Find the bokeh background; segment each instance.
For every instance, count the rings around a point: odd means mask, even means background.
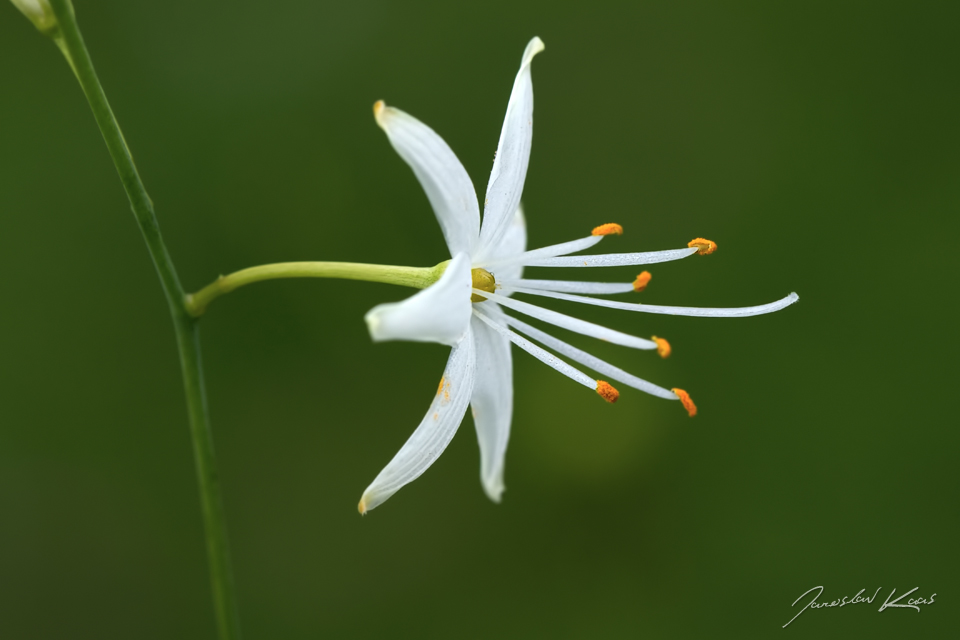
[[[574,336],[570,341],[659,384],[689,389],[701,415],[627,389],[614,407],[521,353],[515,353],[516,405],[503,504],[491,505],[480,488],[478,451],[469,416],[447,452],[425,475],[365,518],[355,512],[360,493],[416,426],[432,397],[448,349],[426,344],[371,344],[361,317],[368,308],[410,293],[387,285],[315,280],[257,284],[215,302],[204,319],[202,344],[246,638],[947,637],[959,628],[956,266],[960,180],[958,4],[904,2],[519,2],[449,3],[75,0],[80,25],[155,204],[167,242],[187,289],[196,290],[223,272],[280,260],[342,260],[430,266],[448,257],[422,189],[374,123],[370,106],[379,98],[421,117],[449,142],[481,191],[486,183],[512,81],[526,41],[538,34],[548,46],[533,64],[537,125],[524,199],[533,247],[576,238],[598,223],[620,222],[627,233],[604,244],[609,252],[674,248],[701,234],[718,242],[718,253],[654,267],[644,302],[698,306],[745,306],[800,292],[800,303],[775,315],[733,321],[649,316],[554,305],[621,330],[670,338],[675,354],[668,360]],[[158,282],[89,109],[59,52],[7,3],[0,3],[0,630],[2,638],[210,638],[214,633],[198,498],[173,334]],[[784,630],[798,595],[824,584],[823,601],[879,588],[938,595],[921,613],[865,605],[807,612]],[[632,279],[637,269],[625,267],[605,278]]]

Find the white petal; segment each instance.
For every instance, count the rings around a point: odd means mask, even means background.
[[[507,289],[534,289],[570,293],[600,295],[608,295],[631,292],[635,291],[634,283],[582,282],[578,281],[532,280],[523,279],[511,280],[498,278],[497,282]]]
[[[439,280],[429,287],[398,303],[381,304],[370,310],[365,317],[373,341],[402,340],[433,342],[456,345],[468,331],[471,315],[471,292],[472,282],[470,261],[466,254],[460,253],[455,256]]]
[[[749,307],[731,308],[705,308],[655,305],[621,302],[543,290],[514,287],[510,291],[588,304],[594,306],[656,314],[703,317],[746,317],[770,313],[780,310],[797,301],[798,297],[797,293],[792,293],[780,300],[767,304]]]
[[[500,242],[493,250],[493,259],[504,259],[523,254],[526,248],[527,236],[525,217],[521,205],[517,209],[509,226],[504,236]],[[499,266],[491,272],[499,280],[503,279],[518,279],[522,276],[523,266],[519,263]]]
[[[592,235],[587,237],[516,254],[512,254],[505,257],[478,259],[474,261],[475,266],[494,270],[498,270],[508,266],[533,264],[544,259],[578,252],[593,247],[606,236],[600,235]]]
[[[588,388],[596,390],[598,382],[565,362],[510,330],[504,326],[487,317],[483,312],[475,309],[475,315],[495,331],[555,370]]]
[[[697,247],[651,252],[608,254],[581,256],[566,256],[532,260],[524,260],[523,264],[527,266],[556,267],[603,267],[651,264],[682,259],[699,251]]]
[[[533,327],[513,317],[507,317],[507,323],[551,349],[611,379],[658,397],[671,400],[679,400],[674,392],[639,378],[620,369],[594,356]]]
[[[483,221],[480,233],[480,242],[477,256],[484,259],[500,243],[520,202],[529,160],[532,137],[533,93],[530,66],[533,57],[544,48],[542,41],[535,36],[528,44],[523,55],[520,69],[516,77],[504,121],[493,167],[487,187]]]
[[[493,330],[475,316],[471,325],[477,348],[476,378],[470,402],[481,455],[481,481],[486,494],[495,502],[499,502],[504,488],[503,479],[505,456],[510,433],[513,404],[512,359],[509,340]],[[502,322],[503,313],[491,301],[481,304],[488,314]]]
[[[623,346],[639,349],[649,350],[657,348],[657,344],[652,341],[630,335],[550,310],[504,296],[473,289],[474,293],[481,295],[502,305],[551,324],[585,335]]]
[[[374,107],[377,122],[386,133],[393,147],[412,169],[426,193],[442,229],[448,247],[452,256],[460,252],[472,253],[478,240],[480,218],[477,197],[474,187],[465,169],[445,141],[428,126],[401,110],[386,106],[380,101]]]
[[[401,488],[424,473],[446,448],[462,421],[473,390],[476,366],[476,350],[472,333],[468,333],[464,340],[452,350],[439,387],[428,412],[414,432],[396,455],[365,490],[358,507],[361,513],[371,510],[384,502]]]

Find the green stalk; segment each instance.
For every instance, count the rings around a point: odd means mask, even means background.
[[[221,640],[237,640],[240,636],[238,609],[232,574],[219,480],[213,446],[203,378],[197,321],[187,310],[184,292],[161,236],[153,206],[135,166],[133,159],[99,81],[78,27],[70,0],[48,0],[57,18],[58,28],[52,35],[77,77],[106,143],[159,276],[172,316],[180,357],[198,477],[217,624]]]
[[[196,293],[188,295],[186,299],[187,311],[196,318],[202,315],[212,300],[241,286],[266,280],[285,278],[302,278],[306,277],[347,279],[379,282],[424,289],[437,281],[447,267],[449,260],[432,267],[423,268],[336,262],[296,262],[261,265],[241,270],[219,278]]]

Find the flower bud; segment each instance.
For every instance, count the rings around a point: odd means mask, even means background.
[[[46,35],[52,36],[57,28],[57,18],[49,4],[48,0],[10,0],[40,31]]]

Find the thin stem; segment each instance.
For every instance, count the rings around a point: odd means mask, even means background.
[[[60,31],[54,40],[63,40],[60,46],[73,70],[89,103],[130,202],[132,209],[157,270],[172,313],[174,317],[185,312],[182,301],[183,292],[171,259],[162,240],[151,200],[148,195],[136,168],[134,161],[100,83],[81,35],[69,0],[49,0],[57,16]]]
[[[187,311],[183,289],[162,239],[151,201],[140,178],[128,147],[98,79],[75,18],[70,0],[49,0],[58,22],[59,31],[53,36],[74,72],[86,96],[121,180],[161,281],[173,321],[180,357],[198,476],[219,637],[223,640],[235,640],[240,637],[237,601],[233,582],[222,501],[205,395],[197,321]]]
[[[221,640],[240,640],[239,612],[233,578],[221,489],[209,419],[201,356],[198,322],[194,319],[185,318],[175,324],[185,390],[199,486],[216,620]]]
[[[435,267],[423,268],[336,262],[294,262],[263,265],[244,269],[219,278],[196,293],[186,296],[186,307],[189,314],[195,317],[201,316],[210,302],[221,295],[225,294],[245,285],[266,280],[286,278],[333,278],[380,282],[416,288],[425,288],[435,282],[447,267],[448,261],[439,264]]]

